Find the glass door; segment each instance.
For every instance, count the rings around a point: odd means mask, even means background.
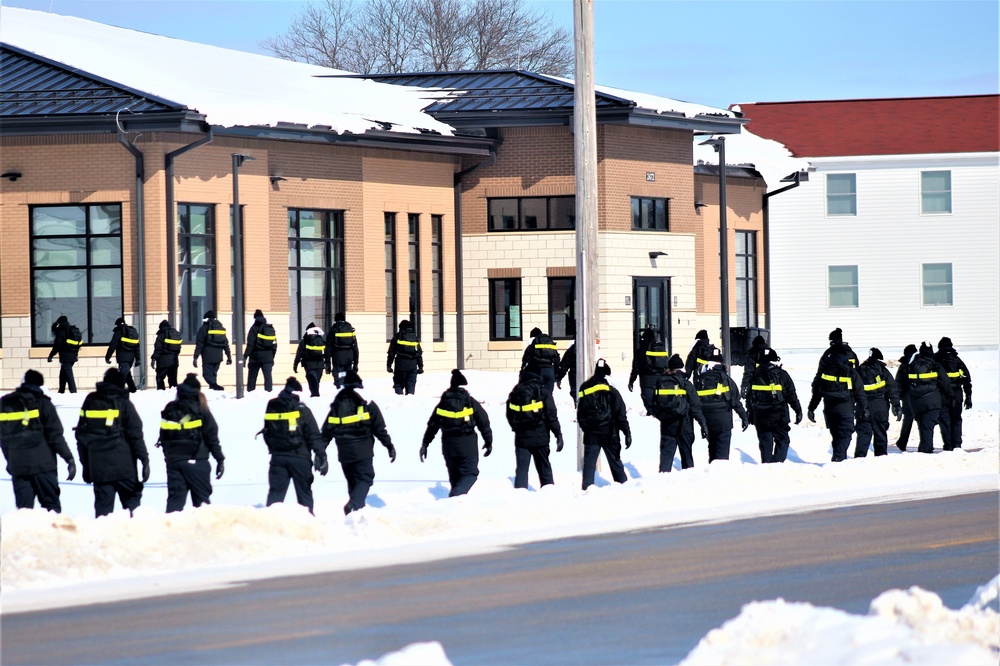
[[[657,339],[662,340],[668,350],[671,350],[670,278],[633,278],[633,349],[638,347],[642,331],[648,327],[652,329]]]

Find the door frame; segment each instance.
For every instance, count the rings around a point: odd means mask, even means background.
[[[639,291],[640,287],[656,286],[661,288],[661,301],[659,326],[666,349],[672,350],[672,314],[671,277],[649,276],[633,276],[632,280],[633,338],[633,349],[638,348],[641,335],[639,323]],[[644,307],[649,306],[643,303]]]

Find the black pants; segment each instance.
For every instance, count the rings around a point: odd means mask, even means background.
[[[824,409],[824,417],[832,438],[832,462],[846,461],[855,427],[854,416],[853,412],[845,412],[841,410],[834,410]]]
[[[267,506],[284,501],[290,481],[294,484],[297,502],[308,509],[312,514],[314,503],[311,487],[314,479],[312,471],[312,461],[308,458],[286,455],[276,455],[271,457],[270,465],[268,474],[269,490],[266,502]]]
[[[585,490],[594,483],[597,461],[602,450],[605,454],[613,480],[619,483],[623,483],[628,480],[620,457],[621,451],[621,444],[616,434],[603,435],[584,434],[584,455],[582,477],[582,486]]]
[[[551,366],[539,367],[539,373],[541,378],[541,382],[547,395],[552,395],[555,384],[555,369]]]
[[[311,398],[319,396],[319,387],[324,371],[322,367],[314,369],[307,369],[305,372],[307,381],[310,391]]]
[[[858,421],[856,428],[856,443],[854,457],[866,457],[870,443],[872,444],[875,456],[887,455],[887,448],[888,442],[887,435],[889,424],[887,411],[877,409],[871,411],[871,418],[867,421]]]
[[[682,469],[687,469],[693,467],[693,430],[690,426],[690,420],[686,417],[681,419],[665,420],[660,420],[660,456],[659,469],[661,473],[672,471],[674,454],[679,450]]]
[[[126,387],[130,392],[134,392],[137,390],[132,373],[132,369],[133,361],[118,363],[118,368],[124,379],[125,379]]]
[[[446,450],[444,457],[449,476],[449,480],[451,487],[449,497],[467,494],[478,478],[479,471],[478,466],[478,453],[469,455],[455,454],[449,454]]]
[[[210,389],[216,389],[221,388],[217,380],[218,371],[221,364],[221,362],[211,363],[203,360],[202,370],[202,374]]]
[[[248,375],[246,387],[247,392],[255,390],[258,372],[263,372],[264,390],[269,392],[273,389],[272,376],[273,362],[263,363],[259,363],[251,359],[248,362]]]
[[[349,499],[344,508],[345,514],[358,510],[366,506],[366,499],[374,480],[373,457],[349,463],[340,463],[347,482],[349,494]]]
[[[345,364],[339,364],[333,363],[331,367],[332,373],[334,378],[335,386],[338,390],[342,387],[343,382],[347,372],[351,371],[353,367],[353,362],[349,362]]]
[[[393,387],[396,394],[403,395],[411,395],[415,393],[415,387],[417,376],[417,368],[410,370],[395,370],[393,374]]]
[[[168,494],[166,512],[169,513],[183,510],[188,492],[190,492],[193,506],[198,507],[204,504],[210,504],[210,497],[212,493],[211,476],[211,466],[208,460],[167,461],[167,484]]]
[[[29,509],[33,508],[36,497],[42,508],[58,513],[61,513],[60,490],[58,481],[57,470],[23,476],[12,476],[12,481],[16,507]]]
[[[708,448],[709,464],[715,460],[728,460],[730,455],[732,428],[714,428],[710,421],[707,432],[708,436]]]
[[[164,390],[168,385],[171,389],[177,386],[177,379],[178,365],[176,362],[169,366],[165,367],[158,365],[155,378],[158,390]]]
[[[896,444],[901,451],[906,451],[908,441],[914,420],[914,416],[908,399],[902,397],[901,402],[902,420],[900,432]]]
[[[94,496],[95,518],[111,514],[114,509],[115,495],[119,497],[122,507],[128,510],[131,515],[140,506],[144,484],[137,480],[129,479],[103,483],[94,483]]]
[[[787,422],[774,422],[765,425],[755,424],[762,463],[768,463],[785,462],[790,442],[789,434],[790,428]]]
[[[948,451],[962,448],[963,437],[962,433],[963,423],[963,403],[960,394],[957,399],[953,399],[950,405],[942,406],[940,410],[939,421],[943,444],[943,450]]]
[[[550,452],[550,447],[547,445],[540,447],[527,448],[515,446],[515,455],[516,463],[514,488],[528,488],[528,479],[530,463],[534,460],[540,486],[553,484],[554,480],[551,465],[549,458]]]
[[[642,402],[646,410],[647,414],[651,415],[653,406],[653,397],[656,389],[652,386],[647,387],[642,385],[640,379],[640,394]]]
[[[924,453],[933,453],[933,442],[934,428],[938,425],[941,409],[932,409],[926,411],[914,414],[914,420],[917,425],[919,434],[919,444],[918,451]]]
[[[67,388],[72,395],[77,392],[73,368],[74,363],[68,363],[60,362],[59,383],[59,393],[64,393]]]

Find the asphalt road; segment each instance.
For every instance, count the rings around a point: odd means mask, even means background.
[[[502,553],[411,565],[256,581],[225,590],[2,616],[2,664],[60,664],[79,663],[164,664],[340,664],[375,658],[413,642],[439,640],[453,664],[676,664],[711,629],[736,616],[746,602],[780,597],[865,614],[872,598],[887,589],[918,586],[937,592],[951,608],[963,605],[977,588],[1000,572],[1000,496],[996,492],[920,501],[857,507],[733,522],[534,543]]]

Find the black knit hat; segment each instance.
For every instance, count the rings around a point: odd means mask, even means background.
[[[542,335],[542,331],[537,327],[535,327],[530,331],[529,335],[533,338]]]
[[[28,369],[24,375],[22,383],[31,386],[44,386],[44,378],[42,374],[33,369]]]
[[[883,360],[884,358],[882,352],[877,348],[874,347],[870,349],[870,358],[878,360]]]
[[[829,333],[829,340],[835,342],[843,342],[843,334],[842,329],[838,327]]]
[[[668,369],[680,369],[684,367],[684,360],[677,354],[672,354],[668,360]]]
[[[907,344],[903,351],[904,356],[910,356],[918,352],[916,345],[912,344]]]
[[[260,309],[256,309],[253,314],[253,316],[255,319],[259,317],[262,318],[264,317],[263,313]]]
[[[159,324],[158,328],[161,329],[165,329],[169,328],[170,324],[168,320],[164,319]]]
[[[116,368],[110,368],[104,373],[103,380],[104,382],[124,389],[126,383],[123,374]]]
[[[185,379],[180,384],[178,387],[179,391],[182,387],[192,392],[200,392],[201,386],[196,374],[192,373],[188,373]]]
[[[294,376],[290,376],[286,381],[285,388],[289,389],[294,392],[298,392],[302,391],[302,386],[298,379]]]
[[[340,322],[345,321],[345,315],[343,312],[339,312],[334,315],[334,321],[336,322]]]
[[[655,333],[651,328],[647,328],[642,331],[641,338],[642,342],[652,342],[655,338]]]
[[[207,310],[204,315],[203,320],[210,320],[215,318],[216,314],[214,310]]]
[[[453,389],[459,386],[466,385],[468,383],[465,376],[464,376],[459,369],[453,369],[450,384]]]
[[[753,347],[762,347],[767,345],[766,341],[764,337],[758,334],[753,338],[751,345]]]
[[[126,323],[124,317],[120,317],[115,320],[115,326],[118,326],[123,325]]]
[[[596,377],[605,377],[611,375],[611,368],[603,358],[598,360],[595,366],[595,371],[594,373]]]
[[[948,337],[942,337],[938,343],[938,349],[946,349],[953,348],[952,340]]]
[[[706,330],[702,329],[703,330],[699,330],[696,334],[694,338],[704,340],[707,342],[709,339],[708,334]]]
[[[348,371],[345,376],[341,385],[345,388],[364,388],[362,380],[356,372],[352,371]]]
[[[771,362],[776,362],[780,360],[780,358],[775,350],[771,348],[767,348],[763,354],[761,359]]]
[[[929,341],[922,341],[919,350],[921,354],[928,354],[928,355],[933,353],[933,344]]]
[[[411,322],[408,320],[403,319],[405,320],[400,321],[398,326],[398,330],[401,331],[405,329],[411,329],[412,327]]]

